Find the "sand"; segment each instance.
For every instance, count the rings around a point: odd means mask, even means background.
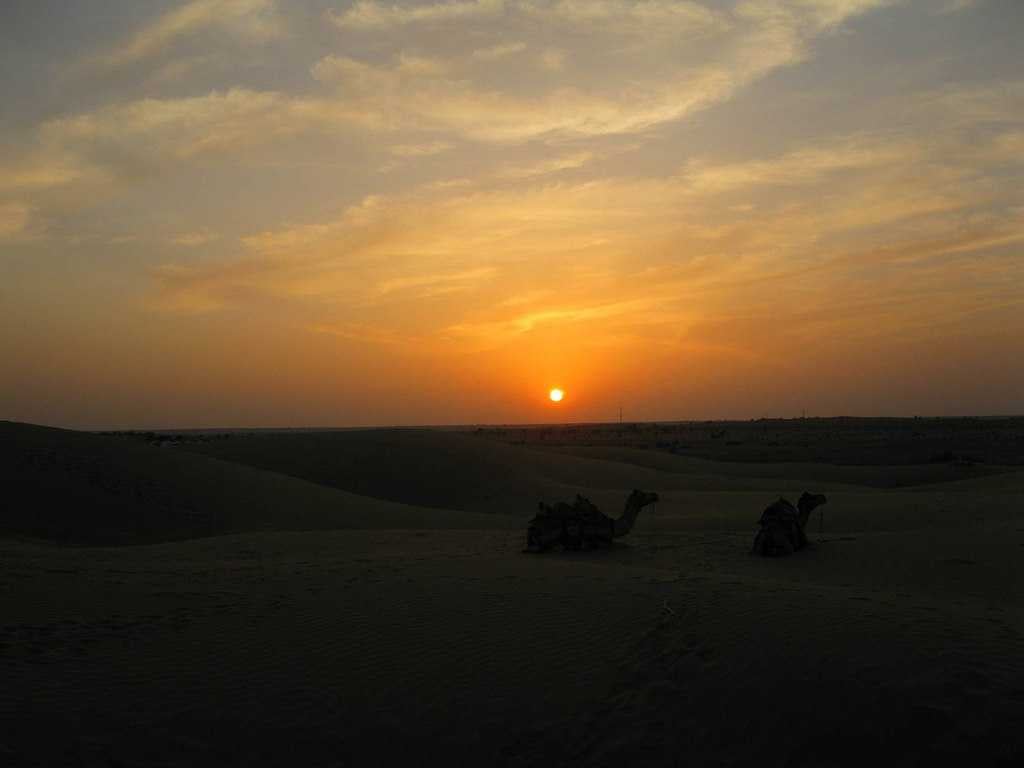
[[[390,432],[251,438],[158,448],[136,441],[1,424],[5,463],[19,460],[25,477],[8,472],[0,555],[0,763],[7,765],[721,765],[795,766],[962,763],[1017,766],[1024,755],[1024,517],[1024,473],[1015,468],[940,482],[911,466],[837,467],[806,462],[776,465],[567,445],[544,451],[469,434]],[[523,555],[524,528],[539,494],[583,493],[616,510],[632,486],[660,491],[662,502],[643,513],[629,538],[607,552]],[[821,533],[817,514],[811,521],[812,548],[787,559],[765,560],[747,555],[759,511],[780,492],[794,496],[811,484],[829,497]],[[128,500],[105,518],[102,543],[88,540],[88,526],[57,522],[77,512],[103,516],[106,501],[118,499],[96,477],[146,478],[163,502],[146,527],[131,526]],[[50,478],[47,503],[63,503],[35,518],[26,500]],[[188,504],[222,526],[212,534],[180,518]],[[420,451],[429,453],[428,472],[408,471]],[[96,458],[90,475],[71,468],[84,457]],[[24,457],[53,452],[52,465]]]

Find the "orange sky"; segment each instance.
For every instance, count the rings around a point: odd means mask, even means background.
[[[138,4],[111,0],[86,9],[16,3],[0,11],[7,78],[0,91],[0,352],[9,363],[0,379],[0,418],[82,427],[288,426],[614,420],[621,404],[627,419],[745,418],[766,416],[1020,413],[1024,408],[1024,91],[1018,47],[1024,16],[1018,4],[993,0],[596,0],[450,0],[443,2],[200,0]],[[557,406],[546,395],[555,385],[567,392]]]

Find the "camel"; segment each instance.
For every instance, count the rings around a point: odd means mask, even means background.
[[[752,553],[764,556],[783,556],[788,555],[807,546],[808,542],[805,531],[811,511],[827,502],[825,495],[805,493],[801,495],[795,508],[786,498],[781,498],[765,509],[759,521],[760,528],[755,538]]]
[[[611,518],[604,514],[591,502],[578,494],[574,503],[559,502],[552,506],[540,501],[538,514],[531,520],[528,529],[526,552],[543,552],[559,544],[565,549],[581,549],[604,548],[611,546],[613,539],[621,538],[630,532],[642,508],[659,500],[658,494],[634,489],[626,500],[624,511],[619,518]]]

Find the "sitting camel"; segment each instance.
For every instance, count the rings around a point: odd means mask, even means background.
[[[759,521],[760,528],[755,538],[752,553],[764,556],[781,556],[788,555],[807,546],[808,542],[805,531],[810,512],[827,502],[825,495],[805,493],[801,495],[795,508],[786,498],[781,498],[765,509]]]
[[[635,490],[627,498],[623,514],[618,518],[611,518],[601,512],[594,504],[578,494],[572,505],[561,501],[552,506],[540,501],[538,514],[531,520],[528,529],[526,552],[542,552],[559,545],[566,549],[582,549],[610,547],[613,539],[622,537],[629,533],[641,509],[659,500],[658,494]]]

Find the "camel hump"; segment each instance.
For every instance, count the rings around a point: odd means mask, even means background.
[[[803,528],[804,519],[800,511],[785,498],[780,498],[765,509],[759,521],[760,528],[756,536],[752,552],[765,556],[787,555],[806,546],[807,541]]]
[[[799,520],[799,515],[798,510],[787,499],[780,497],[777,501],[768,506],[763,512],[760,520],[761,524],[767,524],[773,522],[779,522],[789,520]]]
[[[798,501],[797,506],[800,511],[808,510],[808,512],[822,505],[827,503],[827,497],[822,494],[817,494],[804,492]]]

